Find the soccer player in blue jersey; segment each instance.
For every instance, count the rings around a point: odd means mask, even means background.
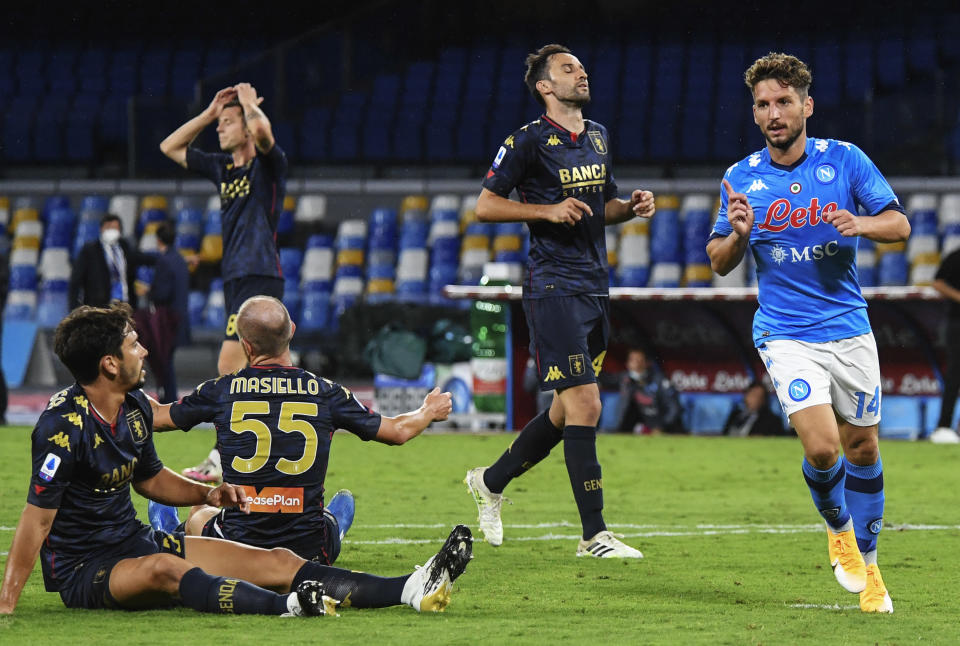
[[[138,521],[130,496],[130,486],[146,498],[176,505],[214,505],[250,511],[243,489],[229,483],[213,488],[187,479],[164,467],[156,453],[151,430],[156,403],[142,392],[146,351],[139,343],[128,304],[119,304],[107,309],[84,306],[75,310],[59,324],[55,334],[55,352],[78,382],[53,396],[32,433],[32,474],[26,504],[12,541],[0,591],[0,614],[12,614],[39,553],[46,590],[58,592],[67,607],[136,609],[186,606],[203,612],[247,614],[318,615],[332,612],[337,602],[348,599],[354,608],[407,604],[418,610],[441,610],[448,604],[452,580],[462,573],[471,556],[470,531],[462,525],[455,528],[440,552],[412,575],[387,578],[343,570],[305,560],[284,548],[265,550],[225,540],[157,531]]]
[[[341,427],[364,439],[397,446],[419,435],[431,422],[446,419],[452,409],[451,395],[434,388],[418,410],[394,417],[384,417],[365,408],[348,389],[291,365],[289,343],[296,329],[282,301],[262,295],[246,300],[239,310],[237,320],[240,341],[249,361],[249,368],[204,383],[177,403],[157,407],[154,419],[154,430],[177,428],[188,430],[200,422],[214,422],[224,462],[224,481],[239,486],[251,504],[250,513],[207,505],[194,508],[186,524],[186,534],[222,537],[262,548],[285,547],[307,559],[330,565],[338,556],[342,538],[352,518],[352,497],[348,491],[339,491],[325,510],[323,492],[333,432]]]
[[[236,334],[236,315],[239,307],[249,296],[266,295],[282,298],[284,283],[279,264],[276,236],[277,223],[284,199],[288,166],[286,155],[275,141],[269,120],[259,106],[263,100],[249,83],[221,89],[204,111],[178,128],[160,144],[161,151],[176,163],[211,180],[220,194],[223,237],[223,255],[221,263],[227,320],[224,338],[218,360],[218,374],[229,374],[244,367],[246,360]],[[200,465],[184,470],[184,475],[203,482],[218,482],[222,476],[219,454],[215,448]],[[192,146],[192,142],[206,127],[216,121],[221,153],[205,153]]]
[[[858,281],[855,262],[859,236],[879,242],[903,241],[909,236],[910,226],[893,190],[869,158],[857,147],[841,140],[808,138],[805,125],[815,105],[809,93],[812,77],[806,65],[793,56],[773,52],[757,60],[745,73],[745,82],[752,92],[754,119],[766,140],[766,147],[730,167],[724,176],[719,214],[707,248],[713,269],[723,276],[740,263],[749,247],[756,262],[760,304],[753,323],[753,340],[772,380],[782,406],[799,436],[804,450],[802,472],[818,510],[826,522],[830,562],[839,583],[848,591],[860,594],[860,608],[866,612],[893,612],[893,606],[877,565],[877,540],[882,524],[884,501],[883,474],[878,445],[878,427],[881,411],[881,384],[877,349]],[[857,216],[859,206],[867,215]]]
[[[650,191],[633,190],[629,200],[618,199],[607,132],[603,125],[583,118],[582,110],[590,100],[588,77],[583,65],[566,47],[552,43],[527,56],[525,81],[534,98],[545,108],[545,114],[506,137],[485,177],[475,212],[480,221],[527,223],[530,233],[528,273],[523,286],[523,304],[531,336],[531,352],[536,360],[541,390],[556,390],[550,409],[532,419],[493,466],[470,469],[465,480],[479,509],[480,527],[489,543],[499,546],[504,538],[500,513],[503,492],[508,483],[545,458],[562,439],[569,478],[582,523],[582,536],[576,556],[642,558],[641,552],[620,542],[604,525],[601,469],[596,452],[596,426],[602,409],[596,378],[601,369],[609,333],[609,282],[604,227],[638,216],[648,218],[654,214],[654,199]],[[520,201],[507,199],[516,188]]]

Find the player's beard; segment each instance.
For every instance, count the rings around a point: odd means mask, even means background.
[[[770,146],[779,150],[788,150],[797,140],[804,130],[805,121],[801,120],[800,124],[793,130],[788,130],[788,134],[786,138],[779,141],[774,141],[767,133],[766,129],[763,130],[764,137]]]

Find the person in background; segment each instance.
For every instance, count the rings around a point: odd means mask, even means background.
[[[189,270],[186,262],[174,245],[175,231],[172,222],[166,221],[159,225],[156,231],[159,254],[157,258],[153,280],[149,287],[139,282],[135,286],[139,295],[149,297],[148,309],[138,310],[135,316],[142,343],[149,351],[148,360],[159,385],[159,402],[166,403],[176,401],[178,397],[173,359],[175,348],[189,343],[189,322],[187,308],[189,284]]]
[[[616,383],[619,393],[617,404],[615,430],[623,432],[633,432],[639,434],[686,433],[682,419],[683,411],[678,392],[671,383],[662,373],[655,363],[649,360],[645,350],[638,348],[631,348],[628,352],[625,366],[626,370],[617,376]]]
[[[773,412],[769,405],[769,394],[765,386],[759,381],[754,381],[749,384],[744,392],[742,401],[733,407],[724,425],[723,434],[736,437],[751,436],[781,436],[786,434],[781,418]]]
[[[69,284],[68,301],[71,309],[84,305],[103,307],[113,301],[130,302],[135,293],[134,280],[138,266],[156,264],[156,257],[138,250],[122,237],[121,221],[117,215],[108,213],[101,218],[99,239],[89,242],[81,248],[73,265]]]
[[[928,437],[932,443],[945,444],[953,444],[960,443],[960,436],[952,425],[955,406],[960,386],[960,250],[955,250],[944,258],[937,272],[932,286],[947,300],[946,333],[945,337],[946,349],[946,364],[943,376],[943,386],[939,419],[936,430]]]

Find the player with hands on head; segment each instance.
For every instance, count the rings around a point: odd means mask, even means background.
[[[224,463],[224,481],[239,486],[252,503],[252,514],[207,504],[193,507],[185,526],[186,534],[221,537],[264,548],[286,547],[306,559],[330,565],[338,558],[342,539],[354,517],[354,502],[350,490],[342,489],[324,506],[324,487],[334,430],[343,428],[363,439],[398,446],[420,435],[432,422],[445,420],[452,411],[451,394],[434,387],[417,410],[394,417],[382,416],[362,405],[347,388],[291,365],[290,343],[296,328],[281,300],[260,295],[247,300],[239,308],[237,322],[240,341],[250,365],[238,372],[205,382],[178,402],[154,406],[154,430],[189,429],[200,423],[213,422]],[[173,530],[178,523],[175,510],[156,503],[150,503],[150,519],[155,528]]]
[[[530,233],[528,271],[523,286],[523,305],[531,336],[531,354],[536,357],[541,391],[556,390],[551,407],[530,421],[494,465],[470,469],[465,481],[478,507],[481,529],[490,545],[500,545],[504,537],[500,512],[504,487],[546,457],[561,440],[570,483],[582,523],[582,535],[576,556],[641,558],[643,553],[623,543],[607,529],[603,517],[602,475],[596,449],[596,430],[601,408],[597,377],[601,369],[609,335],[609,281],[604,227],[636,217],[649,218],[655,213],[654,197],[650,191],[633,190],[628,200],[620,199],[614,179],[608,133],[603,125],[584,118],[582,110],[590,101],[588,74],[578,59],[563,45],[550,44],[527,56],[525,81],[531,94],[545,109],[545,114],[506,137],[486,175],[476,209],[478,220],[492,222],[526,222]],[[521,201],[508,199],[515,189]]]
[[[179,165],[212,181],[220,196],[223,239],[222,273],[227,321],[217,365],[218,374],[230,374],[244,367],[247,362],[236,334],[236,316],[240,305],[250,296],[267,295],[282,299],[284,282],[280,267],[276,235],[277,224],[284,199],[288,166],[286,155],[275,142],[270,122],[260,106],[264,100],[248,82],[220,89],[202,113],[180,126],[160,144],[161,151]],[[184,470],[184,475],[202,482],[217,482],[223,476],[219,454],[215,447],[201,464]],[[191,144],[203,130],[215,122],[221,153],[202,152]]]
[[[903,241],[910,235],[910,225],[891,187],[865,153],[849,142],[807,137],[806,121],[813,113],[813,99],[809,94],[812,77],[806,65],[793,56],[773,52],[754,62],[743,77],[752,94],[754,119],[766,141],[766,147],[731,166],[724,175],[720,211],[706,249],[715,272],[724,275],[738,265],[749,246],[756,264],[759,307],[753,321],[753,339],[782,405],[803,446],[802,472],[817,509],[826,523],[829,561],[842,588],[860,595],[860,608],[865,612],[893,612],[893,605],[877,564],[877,539],[883,523],[884,485],[878,440],[882,392],[877,350],[857,276],[856,257],[859,236],[878,242]],[[867,215],[855,215],[860,206]]]

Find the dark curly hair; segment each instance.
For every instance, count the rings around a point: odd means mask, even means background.
[[[125,335],[134,325],[131,307],[125,303],[115,303],[107,308],[84,306],[78,307],[62,320],[55,330],[54,343],[54,352],[81,385],[92,383],[99,375],[100,359],[108,354],[122,359],[122,345]]]
[[[744,72],[744,81],[748,88],[753,92],[757,84],[764,80],[775,79],[784,87],[793,87],[803,99],[807,96],[812,80],[812,75],[806,64],[794,56],[782,53],[771,52],[757,60]]]
[[[560,44],[549,44],[542,47],[535,52],[528,54],[525,61],[527,67],[524,80],[531,94],[541,106],[545,106],[545,100],[536,87],[537,81],[549,79],[548,66],[549,59],[553,54],[564,53],[572,53],[570,49]]]

